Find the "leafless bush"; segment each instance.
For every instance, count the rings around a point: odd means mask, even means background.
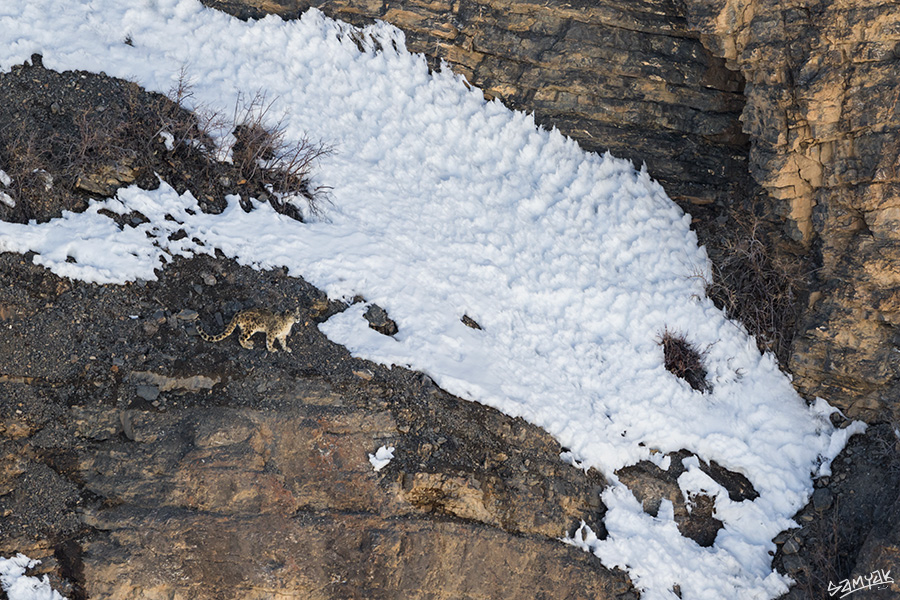
[[[217,147],[214,140],[230,134],[235,138],[230,150],[233,172],[219,173],[220,180],[233,183],[241,197],[243,207],[250,209],[249,197],[266,199],[276,211],[302,221],[302,211],[295,201],[302,198],[310,214],[321,215],[323,201],[327,203],[329,187],[311,187],[310,176],[316,161],[332,152],[332,148],[305,136],[298,140],[288,140],[284,121],[272,119],[273,102],[260,92],[249,98],[239,97],[230,118],[206,106],[196,106],[189,110],[187,106],[193,98],[193,91],[186,70],[182,69],[176,83],[167,95],[170,102],[165,110],[156,111],[162,119],[159,125],[159,133],[171,135],[175,153],[187,149],[201,152],[209,161],[220,165],[230,149]],[[215,177],[213,173],[204,173],[207,178]]]
[[[797,586],[810,600],[830,597],[828,591],[829,583],[837,584],[841,580],[849,575],[853,566],[846,553],[847,541],[842,533],[839,515],[838,498],[835,498],[835,506],[829,515],[815,519],[808,525],[809,531],[805,544],[809,549],[806,560],[808,568],[799,573],[793,575],[797,582]]]
[[[192,84],[188,76],[186,67],[182,67],[176,82],[166,95],[169,102],[160,101],[154,112],[158,120],[157,136],[167,134],[172,136],[173,151],[182,150],[192,150],[201,152],[209,159],[214,160],[218,158],[215,140],[216,133],[228,126],[221,114],[203,105],[190,107],[194,96]]]
[[[318,215],[321,211],[320,201],[327,199],[327,188],[311,188],[309,178],[312,168],[316,161],[332,152],[332,148],[321,143],[314,142],[305,136],[298,140],[288,140],[283,119],[268,125],[273,104],[262,93],[258,93],[247,102],[242,97],[238,100],[232,121],[235,141],[232,147],[232,160],[243,182],[252,182],[266,190],[270,202],[276,210],[295,218],[300,218],[299,210],[290,202],[290,198],[303,197],[311,213]]]
[[[806,288],[806,278],[801,260],[783,252],[776,252],[774,243],[770,241],[763,220],[748,216],[737,216],[737,225],[722,241],[723,247],[713,262],[713,280],[705,282],[707,295],[730,317],[743,323],[755,338],[761,351],[771,350],[783,364],[787,364],[801,305],[799,301]]]
[[[9,178],[9,185],[0,187],[2,191],[12,199],[14,206],[3,206],[10,220],[24,222],[40,216],[42,212],[41,204],[48,203],[53,193],[52,187],[54,179],[50,165],[53,153],[51,139],[39,132],[29,131],[21,122],[10,126],[6,133],[10,136],[0,149],[0,165]]]
[[[663,349],[665,365],[666,369],[678,377],[685,380],[695,390],[706,393],[712,389],[706,378],[707,372],[703,364],[704,354],[696,350],[685,338],[683,334],[666,330],[660,336],[659,343]]]

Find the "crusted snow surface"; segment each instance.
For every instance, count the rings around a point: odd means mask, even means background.
[[[626,568],[646,600],[672,598],[677,583],[685,599],[771,598],[785,591],[790,581],[771,570],[772,539],[810,497],[813,474],[835,456],[850,432],[835,433],[822,406],[807,407],[770,355],[761,355],[743,328],[727,319],[705,296],[702,277],[709,274],[706,254],[689,228],[690,220],[649,176],[623,160],[584,152],[559,133],[537,129],[531,116],[505,109],[448,72],[429,74],[424,58],[406,52],[402,33],[381,22],[360,32],[309,9],[298,22],[272,17],[248,23],[208,9],[195,0],[90,1],[38,0],[0,3],[0,68],[7,69],[40,52],[47,68],[89,70],[132,79],[157,92],[173,88],[184,66],[193,85],[193,101],[230,112],[239,98],[260,91],[275,102],[268,113],[283,123],[289,140],[308,136],[336,146],[336,153],[320,161],[313,184],[333,187],[325,218],[305,225],[278,215],[265,203],[246,214],[234,200],[220,216],[203,214],[190,194],[179,195],[165,184],[152,193],[131,187],[85,211],[38,225],[0,224],[0,250],[38,252],[34,260],[61,275],[105,284],[148,278],[172,255],[221,251],[254,268],[284,266],[336,297],[362,296],[386,309],[400,330],[390,338],[368,328],[361,303],[330,319],[321,329],[359,357],[423,370],[448,391],[526,419],[552,433],[570,452],[571,463],[600,469],[613,483],[605,492],[607,539],[582,534],[580,542],[608,565]],[[760,494],[756,500],[734,503],[696,468],[678,481],[687,494],[704,488],[715,496],[716,516],[726,523],[712,547],[702,548],[679,534],[669,509],[651,518],[614,475],[616,469],[684,448],[746,476]],[[659,337],[666,328],[683,332],[690,343],[704,351],[711,393],[700,393],[665,370]],[[150,222],[120,230],[100,209],[142,212]],[[168,233],[184,228],[188,237],[169,242]],[[466,314],[483,328],[471,329],[459,321]]]

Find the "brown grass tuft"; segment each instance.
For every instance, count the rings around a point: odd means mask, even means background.
[[[660,338],[659,343],[663,349],[665,364],[665,368],[676,376],[686,381],[695,390],[702,392],[710,391],[711,387],[706,378],[707,372],[703,364],[704,353],[697,351],[685,338],[682,334],[665,329]]]

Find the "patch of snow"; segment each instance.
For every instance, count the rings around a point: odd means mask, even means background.
[[[671,464],[671,456],[662,453],[657,451],[655,452],[651,450],[649,457],[649,461],[664,471],[668,471],[669,467]]]
[[[48,69],[87,69],[134,80],[157,93],[171,89],[189,64],[195,104],[226,111],[259,89],[274,100],[268,114],[284,127],[286,140],[319,139],[336,145],[336,153],[322,159],[311,184],[333,186],[326,219],[304,224],[282,217],[264,203],[245,214],[234,197],[221,215],[204,214],[190,194],[179,195],[165,183],[153,192],[130,187],[78,214],[68,213],[45,224],[0,223],[0,250],[37,253],[34,260],[60,275],[104,284],[155,278],[154,271],[175,255],[213,254],[214,248],[254,268],[285,267],[338,299],[361,295],[389,311],[400,332],[388,338],[368,327],[362,302],[333,317],[320,329],[357,356],[424,371],[442,388],[542,426],[586,466],[598,468],[612,484],[605,492],[607,539],[581,529],[581,542],[607,565],[626,568],[646,600],[674,598],[673,585],[680,585],[684,598],[771,598],[786,591],[789,580],[771,569],[772,537],[794,524],[790,518],[810,497],[813,473],[823,471],[857,427],[836,431],[821,407],[808,408],[770,354],[760,355],[753,341],[706,298],[700,275],[709,275],[709,263],[685,215],[646,172],[611,156],[586,153],[558,132],[538,129],[530,116],[490,102],[447,69],[431,74],[423,57],[406,52],[403,33],[381,22],[366,28],[361,35],[312,8],[295,22],[272,16],[247,23],[204,7],[196,0],[156,0],[144,2],[35,0],[25,3],[0,3],[0,69],[6,70],[40,52]],[[746,476],[760,495],[755,500],[729,504],[716,495],[716,516],[726,523],[712,547],[702,548],[677,532],[670,504],[651,518],[614,474],[619,468],[682,449]],[[712,391],[703,395],[667,371],[657,337],[666,329],[688,332],[693,343],[703,348]],[[99,211],[142,212],[150,222],[121,229]],[[708,484],[692,470],[684,483],[686,491]],[[479,332],[459,322],[465,314],[478,316]],[[131,31],[133,45],[121,44],[121,31]],[[181,228],[189,235],[174,242],[167,237]]]
[[[392,445],[391,447],[381,446],[374,455],[370,454],[368,455],[370,463],[372,464],[373,468],[376,472],[387,466],[394,457],[394,451],[395,449]]]
[[[52,588],[46,575],[41,579],[25,575],[25,572],[40,563],[40,561],[31,559],[20,553],[15,557],[8,559],[0,556],[0,585],[10,600],[66,600],[64,596]]]
[[[599,543],[599,540],[593,530],[582,520],[580,525],[571,538],[568,534],[564,537],[559,539],[564,543],[575,546],[587,552],[593,552]]]
[[[583,465],[584,463],[576,459],[574,455],[571,451],[565,451],[560,453],[559,458],[565,463],[582,470],[586,471],[591,467]]]
[[[160,131],[158,135],[162,138],[166,149],[169,151],[173,151],[175,147],[175,140],[174,135],[164,130]]]
[[[7,187],[12,183],[12,178],[4,171],[0,168],[0,184],[1,184]]]
[[[14,199],[8,194],[4,192],[0,191],[0,202],[5,204],[11,208],[14,208],[16,204]]]
[[[38,226],[31,224],[0,223],[0,251],[26,252],[30,250],[38,252],[33,261],[48,268],[59,275],[96,283],[122,283],[137,279],[156,280],[155,269],[163,266],[173,255],[188,256],[214,253],[213,248],[195,243],[190,235],[180,240],[172,241],[167,238],[195,218],[200,216],[197,226],[203,227],[203,215],[196,200],[188,193],[180,197],[169,185],[164,184],[151,196],[134,186],[120,191],[119,197],[100,202],[92,201],[84,213],[63,212],[62,217]],[[102,208],[121,215],[135,209],[151,220],[135,227],[127,226],[121,229],[113,220],[99,213]],[[232,198],[228,211],[241,211],[236,198]],[[69,257],[77,262],[68,262]]]

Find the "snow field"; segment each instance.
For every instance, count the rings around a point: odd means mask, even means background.
[[[221,252],[255,268],[285,267],[336,297],[360,296],[387,309],[400,331],[390,338],[368,329],[360,303],[322,324],[322,331],[359,357],[425,371],[444,389],[544,427],[570,450],[571,462],[599,468],[613,483],[605,492],[607,540],[579,540],[608,566],[626,567],[646,600],[673,598],[676,583],[686,599],[769,598],[786,591],[788,581],[771,569],[772,540],[811,494],[813,473],[837,454],[853,429],[834,432],[824,403],[808,408],[769,355],[761,356],[743,328],[725,318],[705,297],[702,276],[709,276],[708,260],[682,212],[648,176],[623,160],[586,153],[559,133],[536,129],[533,118],[488,101],[447,71],[430,75],[423,58],[406,52],[402,32],[380,23],[359,32],[310,9],[298,22],[271,17],[249,24],[207,9],[195,0],[146,0],[139,2],[38,0],[0,5],[0,68],[7,69],[39,52],[46,68],[103,71],[164,93],[175,85],[184,66],[192,81],[195,102],[229,112],[239,99],[260,91],[274,101],[270,115],[283,118],[288,139],[314,138],[336,146],[336,153],[320,161],[313,184],[332,186],[332,204],[323,220],[302,224],[277,214],[266,203],[245,214],[234,199],[222,215],[202,214],[191,194],[179,195],[163,182],[159,190],[122,189],[117,197],[42,225],[0,224],[0,251],[37,251],[35,261],[64,276],[105,284],[150,278],[169,256]],[[726,523],[712,548],[703,548],[678,534],[670,508],[650,518],[613,473],[620,468],[682,447],[748,477],[761,496],[738,504],[696,467],[679,480],[685,494],[705,491],[716,498],[716,515]],[[712,393],[700,394],[665,370],[658,339],[665,328],[683,333],[696,348],[705,349]],[[105,208],[121,214],[138,209],[150,222],[121,230],[98,211]],[[473,330],[459,321],[466,314],[484,328]],[[167,236],[180,228],[189,236],[172,243]],[[362,52],[350,35],[363,40]]]

